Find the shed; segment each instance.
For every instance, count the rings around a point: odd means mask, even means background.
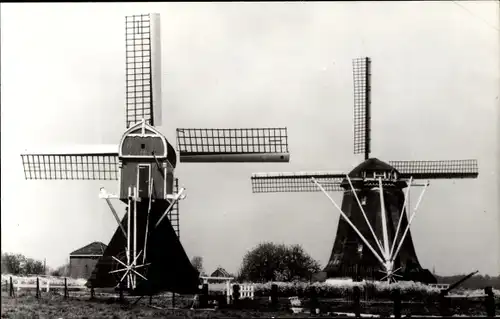
[[[209,276],[212,277],[219,277],[228,278],[232,276],[224,269],[225,268],[219,267]],[[223,281],[217,280],[211,280],[214,282],[225,282],[222,280]]]
[[[89,244],[70,253],[70,265],[69,269],[70,277],[77,278],[81,278],[88,279],[92,272],[100,257],[102,257],[107,246],[101,242],[93,242]]]

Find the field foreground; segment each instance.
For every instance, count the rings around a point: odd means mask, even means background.
[[[154,297],[153,302],[154,309],[148,305],[148,297],[144,298],[136,305],[124,305],[119,303],[116,296],[101,294],[97,295],[95,300],[89,300],[88,294],[74,295],[66,300],[58,292],[44,292],[40,299],[35,298],[34,292],[18,292],[17,297],[9,297],[7,292],[2,292],[2,318],[111,318],[115,319],[136,318],[187,318],[191,319],[200,318],[279,318],[303,318],[309,316],[305,314],[294,314],[285,306],[278,310],[272,310],[260,307],[242,310],[228,309],[220,309],[216,311],[196,310],[188,310],[191,300],[187,298],[177,298],[176,305],[182,309],[168,310],[170,298],[166,296]],[[373,314],[379,313],[375,317],[389,317],[391,313],[391,304],[377,306],[362,310],[362,314],[369,311],[365,310],[377,310],[369,312]],[[412,318],[424,318],[424,313],[418,312],[412,312]],[[331,313],[329,317],[341,318],[345,317]],[[135,298],[125,299],[130,303],[136,300]],[[351,312],[346,309],[336,309],[341,312]],[[470,315],[485,315],[481,313],[468,313]],[[327,317],[326,313],[315,317]],[[409,313],[403,310],[403,316]],[[279,300],[282,304],[286,302]]]

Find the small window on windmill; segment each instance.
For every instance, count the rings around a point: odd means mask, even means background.
[[[373,172],[373,177],[377,179],[380,178],[381,178],[385,179],[387,175],[386,176],[386,172]]]
[[[358,253],[362,253],[363,249],[363,245],[362,244],[358,244],[358,250],[357,248]]]
[[[145,149],[145,145],[143,142],[141,145],[141,149]]]

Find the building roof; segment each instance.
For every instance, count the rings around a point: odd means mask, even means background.
[[[218,267],[211,275],[210,277],[231,277],[231,276],[224,268],[220,267]]]
[[[107,247],[106,245],[101,242],[93,242],[89,244],[70,253],[70,256],[77,255],[103,255],[104,252]]]

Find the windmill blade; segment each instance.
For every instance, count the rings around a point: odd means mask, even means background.
[[[161,125],[161,52],[160,19],[159,14],[143,14],[137,15],[127,16],[125,24],[126,46],[126,128],[144,119],[150,126]]]
[[[370,151],[370,115],[371,93],[371,73],[370,71],[371,59],[367,57],[357,58],[353,60],[353,71],[354,93],[354,154],[365,153],[365,160],[368,159]]]
[[[183,128],[177,130],[177,142],[181,162],[196,162],[200,163],[215,162],[289,162],[287,128],[260,128],[238,129],[203,129]]]
[[[60,150],[30,151],[26,151],[21,154],[24,171],[26,179],[31,180],[118,180],[119,173],[117,145],[97,145],[91,147],[90,146],[65,148]]]
[[[255,173],[251,175],[252,187],[254,193],[292,192],[312,192],[321,191],[311,179],[314,178],[328,191],[343,191],[343,189],[340,185],[346,174],[328,172],[300,172],[296,173]]]
[[[408,178],[413,177],[413,179],[441,179],[464,178],[478,178],[478,165],[477,160],[471,159],[466,160],[449,160],[427,161],[390,161],[389,164],[395,168],[400,174],[400,178]]]

